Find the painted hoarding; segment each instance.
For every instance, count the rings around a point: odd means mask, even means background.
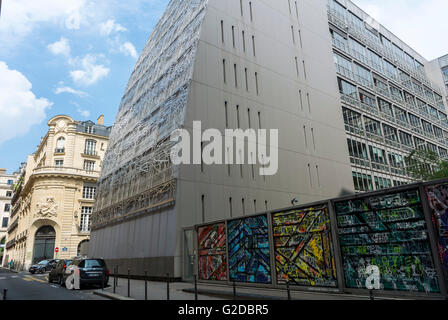
[[[380,273],[381,289],[390,290],[435,293],[440,292],[437,275],[431,253],[427,229],[419,191],[417,189],[408,191],[336,202],[335,207],[338,224],[339,240],[341,248],[346,288],[366,288],[367,273],[366,268],[371,265],[378,266]]]
[[[251,283],[261,283],[266,284],[271,283],[271,277],[270,254],[269,243],[268,220],[266,216],[251,217],[243,219],[233,220],[228,222],[229,268],[229,275],[231,281]]]
[[[336,278],[335,266],[332,249],[329,214],[327,206],[323,205],[322,206],[312,207],[304,209],[295,209],[276,213],[272,215],[273,225],[273,231],[275,255],[275,264],[277,275],[277,283],[284,284],[289,281],[292,284],[308,286],[319,286],[334,287],[337,285]]]
[[[448,184],[441,184],[437,185],[431,186],[426,187],[426,193],[430,208],[431,208],[432,219],[435,227],[436,234],[438,241],[438,253],[443,266],[445,270],[446,274],[448,274]]]
[[[227,263],[226,240],[226,227],[224,223],[221,223],[198,228],[198,245],[199,261],[198,272],[200,280],[220,280],[222,281],[227,280]]]

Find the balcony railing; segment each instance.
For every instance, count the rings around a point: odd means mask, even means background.
[[[92,150],[86,149],[83,154],[89,156],[96,156],[94,157],[98,156],[98,152],[96,150]]]
[[[98,177],[100,172],[99,171],[87,170],[75,168],[66,167],[58,166],[54,166],[50,167],[40,167],[33,170],[33,174],[61,174],[78,175],[96,177]]]
[[[65,153],[65,148],[56,148],[55,151],[55,153],[60,154]]]

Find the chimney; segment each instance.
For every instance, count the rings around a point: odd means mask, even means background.
[[[104,125],[104,115],[100,115],[97,120],[97,124],[100,125]]]
[[[0,174],[6,174],[6,169],[0,168]]]

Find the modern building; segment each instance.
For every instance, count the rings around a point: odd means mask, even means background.
[[[11,174],[7,174],[6,169],[0,169],[0,266],[3,266],[3,261],[5,257],[4,253],[7,239],[7,230],[11,208],[11,200],[13,196],[14,188],[14,184],[17,177],[17,173]]]
[[[123,270],[131,267],[132,273],[142,273],[146,268],[152,276],[182,276],[182,249],[183,228],[208,221],[246,215],[272,208],[285,207],[295,198],[300,204],[353,191],[347,148],[337,147],[346,144],[337,84],[328,74],[336,74],[332,58],[326,11],[324,1],[297,1],[298,18],[292,1],[291,10],[287,1],[170,1],[163,16],[150,37],[138,61],[123,98],[113,129],[101,176],[95,209],[90,254],[106,258],[111,267],[117,265]],[[202,121],[202,129],[215,128],[223,133],[225,129],[279,129],[279,172],[273,176],[260,176],[259,165],[188,165],[172,166],[169,160],[171,131],[182,126],[192,134],[194,120]]]
[[[430,149],[444,159],[448,157],[448,125],[444,86],[440,74],[440,68],[434,72],[430,62],[425,59],[351,2],[328,0],[328,14],[338,81],[351,164],[353,171],[354,188],[358,191],[368,191],[402,185],[414,180],[412,173],[408,170],[412,163],[406,163],[406,158],[414,149]]]
[[[445,93],[448,98],[448,54],[447,54],[431,62],[431,67],[435,68],[434,72],[441,70],[441,73],[442,79],[438,78],[445,84],[446,93]]]
[[[103,125],[103,115],[99,118],[97,123],[90,121],[77,121],[65,115],[52,117],[48,123],[49,129],[47,134],[42,139],[36,151],[28,157],[27,161],[21,168],[16,187],[16,192],[12,200],[12,206],[6,247],[8,258],[14,261],[15,269],[23,269],[34,263],[44,259],[55,258],[70,258],[74,256],[87,254],[90,235],[90,218],[93,208],[95,193],[104,155],[107,148],[111,128]]]
[[[443,158],[448,157],[448,120],[440,82],[432,78],[427,66],[429,62],[349,1],[301,0],[264,1],[260,0],[186,0],[171,2],[149,39],[138,61],[122,100],[111,135],[110,146],[105,157],[93,218],[90,254],[106,258],[109,264],[140,275],[147,269],[152,276],[172,275],[186,279],[192,277],[194,260],[193,225],[248,215],[258,212],[335,197],[355,190],[361,192],[409,183],[414,180],[406,168],[405,157],[415,148],[431,148]],[[202,129],[215,128],[223,132],[227,128],[279,129],[279,170],[275,176],[259,176],[259,165],[171,165],[169,155],[172,144],[169,137],[174,128],[183,128],[192,133],[194,120],[202,121]]]

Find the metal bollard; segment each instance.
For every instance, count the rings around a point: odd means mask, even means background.
[[[170,275],[171,274],[167,273],[167,300],[170,300]]]
[[[7,300],[7,292],[8,290],[7,289],[3,289],[3,300]]]
[[[115,277],[116,287],[118,287],[118,274],[119,268],[120,267],[116,266],[116,273]]]
[[[147,271],[145,271],[145,300],[147,300]]]
[[[233,282],[233,300],[236,300],[236,284],[234,279]]]
[[[127,291],[128,295],[126,296],[130,297],[130,269],[128,269],[128,286]]]
[[[116,280],[117,276],[116,267],[114,267],[114,271],[113,286],[113,293],[116,293]]]
[[[287,294],[288,300],[291,300],[291,295],[290,288],[289,279],[286,284]]]
[[[105,276],[103,272],[101,274],[101,281],[102,279],[101,284],[101,288],[103,292],[104,290],[104,284]]]
[[[195,298],[196,302],[198,299],[198,295],[197,280],[197,276],[195,273],[194,278],[194,284]]]
[[[374,295],[373,290],[370,290],[370,300],[373,301],[374,301]]]

